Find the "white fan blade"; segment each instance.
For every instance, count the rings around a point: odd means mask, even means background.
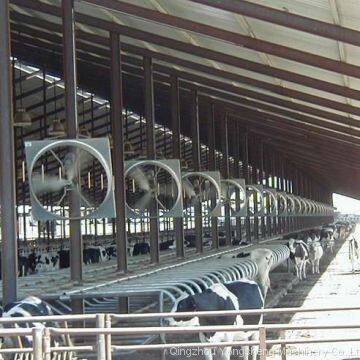
[[[193,186],[189,180],[187,179],[183,179],[182,181],[182,185],[186,195],[188,198],[192,198],[196,196],[196,193]]]
[[[153,193],[149,191],[143,196],[135,203],[134,210],[142,211],[147,208],[147,207],[153,199]]]
[[[149,180],[143,171],[138,167],[136,167],[129,175],[135,182],[138,186],[141,189],[145,191],[150,191],[151,188],[150,187]]]
[[[37,195],[45,193],[62,191],[61,190],[67,185],[69,185],[69,181],[65,179],[60,179],[59,177],[55,176],[44,176],[44,177],[40,174],[34,174],[32,177],[32,188],[35,194]]]

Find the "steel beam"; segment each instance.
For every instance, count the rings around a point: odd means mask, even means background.
[[[76,63],[75,36],[75,29],[74,4],[73,0],[62,0],[63,41],[63,57],[65,93],[65,116],[68,134],[69,138],[77,138],[78,134],[77,103],[77,86]],[[82,269],[83,265],[83,245],[81,231],[81,220],[72,220],[70,223],[70,258],[71,280],[80,283],[83,279]],[[80,206],[80,199],[73,191],[70,198],[70,216],[75,217],[79,217],[81,213]]]
[[[1,228],[2,244],[1,259],[2,281],[2,302],[3,306],[9,303],[17,300],[17,232],[16,209],[16,193],[15,189],[16,185],[14,145],[13,114],[13,102],[12,86],[10,38],[9,17],[9,0],[0,1],[0,71],[1,75],[0,88],[0,190],[1,212]]]
[[[218,1],[220,0],[190,0],[190,1],[210,6],[215,8],[250,17],[293,29],[334,40],[358,46],[360,46],[360,32],[356,30],[311,18],[285,11],[280,10],[259,4],[254,3],[244,0],[240,1],[234,0]]]
[[[346,116],[325,110],[308,106],[304,104],[297,103],[269,95],[260,93],[247,89],[236,87],[224,82],[177,70],[162,65],[154,64],[154,71],[162,73],[171,74],[180,78],[201,84],[216,89],[220,89],[241,96],[241,99],[236,100],[233,96],[234,101],[241,101],[243,105],[259,108],[288,116],[292,116],[301,121],[311,124],[315,124],[319,126],[326,126],[334,130],[345,132],[352,135],[359,132],[359,124],[357,120]],[[315,104],[332,108],[336,110],[347,112],[351,114],[360,115],[360,108],[353,106],[319,98],[314,101]],[[208,68],[208,73],[212,75],[217,75],[213,72],[225,73],[227,79],[236,80],[236,75],[229,72],[227,73],[220,70]],[[141,66],[141,62],[134,58],[127,56],[122,56],[126,63],[137,66]],[[325,119],[320,119],[288,110],[289,109],[302,112],[320,117]],[[206,67],[206,66],[190,62],[191,68]],[[278,92],[279,94],[297,97],[295,94],[285,94],[284,88],[278,87],[283,90]],[[102,56],[108,58],[107,52],[98,49]],[[249,99],[247,98],[263,101],[270,105],[264,104]],[[214,90],[202,88],[204,92],[214,91]],[[300,99],[307,101],[305,96],[300,96]],[[351,130],[343,125],[348,125],[353,127]],[[105,65],[107,60],[103,60],[100,64]],[[286,108],[282,109],[271,105],[275,105]],[[136,69],[127,67],[126,70],[134,70]],[[332,120],[332,122],[325,122],[325,120]],[[87,43],[86,48],[91,47]],[[80,47],[85,45],[80,43]],[[89,57],[88,52],[85,56]],[[313,95],[306,95],[311,97]],[[315,99],[308,99],[312,101]]]
[[[145,108],[144,112],[146,121],[147,155],[149,159],[156,159],[156,150],[155,127],[155,114],[154,95],[153,72],[153,68],[152,59],[149,57],[144,57],[143,61],[144,71],[144,86]],[[151,263],[156,264],[160,262],[159,243],[159,232],[158,209],[157,204],[154,200],[151,205],[149,213],[150,213],[150,259]]]
[[[259,39],[208,25],[158,11],[117,0],[87,0],[85,1],[111,10],[118,11],[148,20],[157,22],[161,24],[197,33],[249,49],[265,53],[304,64],[358,78],[360,78],[360,68],[359,66],[346,63],[322,56]],[[79,14],[79,19],[88,19],[88,15]]]
[[[248,70],[292,82],[315,88],[319,90],[326,91],[343,96],[352,98],[354,96],[359,99],[359,91],[342,86],[337,85],[333,83],[313,78],[288,71],[272,67],[243,59],[205,48],[186,43],[173,39],[169,39],[165,37],[119,25],[109,21],[99,19],[94,17],[79,15],[79,21],[85,25],[94,26],[109,31],[115,30],[127,36],[135,38],[139,40],[146,41],[162,46],[203,58],[205,58]],[[19,6],[31,9],[55,16],[60,16],[59,8],[43,3],[39,3],[34,0],[12,0],[13,3]],[[25,18],[22,14],[16,18]],[[42,25],[46,22],[42,19]]]
[[[116,235],[115,237],[117,253],[117,270],[121,272],[127,272],[127,243],[126,220],[126,213],[125,211],[126,203],[124,167],[124,140],[123,133],[124,121],[122,112],[123,106],[123,96],[122,77],[120,52],[121,47],[119,34],[111,32],[110,36],[111,42],[111,70],[110,74],[111,84],[111,120],[113,141],[114,145],[113,150],[113,160],[115,187],[116,215]]]
[[[181,159],[180,122],[180,103],[179,82],[177,77],[171,77],[171,100],[170,98],[171,105],[171,117],[172,139],[172,153],[174,159]],[[178,258],[185,258],[184,240],[183,219],[181,216],[180,218],[174,218],[174,228],[176,248],[176,254]]]
[[[360,110],[358,107],[335,101],[308,93],[284,87],[248,77],[230,72],[210,67],[206,65],[161,53],[142,48],[129,44],[123,44],[124,51],[137,55],[148,55],[158,60],[188,68],[190,70],[195,70],[210,75],[252,86],[258,88],[268,90],[283,96],[289,97],[332,109],[356,115],[360,115]],[[56,43],[61,42],[61,38],[55,35],[14,23],[12,27],[14,30],[13,37],[21,39],[22,43],[28,41],[28,37],[19,36],[19,32],[23,33],[27,33],[31,32],[31,35]],[[89,53],[94,53],[109,58],[105,49],[80,41],[77,45],[78,49],[84,51],[84,55],[89,57]],[[94,44],[102,46],[108,42],[107,38],[96,35],[91,35],[87,33],[79,32],[78,38],[89,41]],[[48,25],[47,29],[55,31],[57,26]],[[355,97],[360,100],[360,91],[358,96]],[[129,57],[124,56],[124,60]]]

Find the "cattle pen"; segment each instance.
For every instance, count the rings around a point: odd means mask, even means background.
[[[360,262],[360,217],[348,207],[344,216],[335,205],[336,196],[344,196],[342,203],[359,207],[360,151],[360,52],[360,2],[339,0],[0,0],[0,359],[23,360],[107,359],[181,359],[230,360],[237,357],[265,360],[313,358],[335,359],[360,358],[360,309],[357,303]]]

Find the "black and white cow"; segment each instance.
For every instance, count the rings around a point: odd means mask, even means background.
[[[177,313],[182,312],[221,311],[248,309],[260,309],[264,307],[264,295],[256,282],[244,279],[237,281],[221,284],[215,284],[201,293],[193,295],[185,295],[179,298],[175,304],[172,311]],[[248,316],[236,316],[195,317],[173,318],[167,320],[169,326],[193,326],[248,325],[257,325],[262,323],[262,316],[258,315],[250,315]],[[233,342],[236,341],[258,340],[258,331],[239,331],[237,332],[212,332],[199,334],[200,341],[204,343]],[[216,358],[226,360],[230,360],[231,352],[231,346],[216,350]],[[213,352],[211,348],[204,352],[206,360],[213,360]],[[249,347],[243,347],[244,359],[248,359],[249,353]],[[253,359],[256,359],[257,349],[253,349],[251,352]]]
[[[4,306],[1,316],[4,318],[18,318],[36,316],[49,316],[53,315],[51,308],[45,302],[38,298],[34,296],[29,296],[21,300],[16,302],[10,303]],[[18,322],[16,327],[28,328],[37,327],[44,327],[44,324],[40,322],[34,322],[28,323]],[[32,347],[32,336],[22,336],[21,339],[22,347]],[[17,344],[12,343],[13,339],[7,338],[2,339],[1,347],[17,347]]]
[[[215,284],[201,293],[193,295],[185,294],[178,299],[171,311],[175,312],[221,311],[253,309],[262,309],[265,303],[265,299],[267,292],[270,287],[270,280],[269,275],[273,260],[273,252],[265,248],[258,248],[245,255],[258,264],[258,273],[255,281],[245,279],[221,284]],[[262,316],[256,315],[250,315],[248,316],[221,316],[200,318],[196,316],[189,318],[175,318],[168,319],[169,326],[202,326],[225,325],[257,325],[262,323]],[[242,331],[236,332],[223,332],[201,333],[199,337],[201,342],[211,342],[209,343],[254,340],[258,340],[258,331],[252,331],[246,332]],[[231,352],[231,347],[227,347],[217,350],[217,357],[224,360],[230,360]],[[204,351],[206,359],[213,360],[213,351]],[[243,349],[244,359],[248,359],[249,355],[249,347],[245,346]],[[256,346],[251,352],[252,359],[256,359],[258,350]]]
[[[309,249],[307,245],[304,241],[300,240],[290,239],[287,244],[290,250],[290,258],[293,262],[295,266],[296,274],[296,275],[299,279],[300,280],[306,279],[306,265],[309,259]]]
[[[320,261],[324,253],[324,251],[320,241],[313,235],[310,240],[309,239],[307,243],[309,252],[309,260],[311,264],[312,270],[312,274],[319,274],[320,272]]]
[[[40,254],[36,256],[35,272],[47,272],[59,269],[59,256],[57,252],[48,251],[50,252]]]
[[[102,263],[108,260],[108,257],[107,252],[105,247],[101,246],[90,246],[83,250],[83,261],[85,264],[89,264]]]
[[[350,235],[348,239],[349,245],[349,257],[351,264],[352,268],[352,272],[356,272],[359,268],[360,254],[360,239],[356,236],[353,234],[351,235]]]

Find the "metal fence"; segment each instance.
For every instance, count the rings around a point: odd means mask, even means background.
[[[14,346],[0,349],[0,355],[16,354],[16,359],[48,360],[53,359],[71,359],[85,353],[102,360],[111,360],[113,355],[126,351],[135,351],[156,350],[164,352],[170,349],[178,349],[195,348],[199,349],[247,346],[259,346],[260,360],[266,360],[266,348],[273,345],[281,345],[282,359],[286,359],[286,346],[290,344],[296,344],[348,342],[360,341],[360,331],[358,336],[331,338],[327,337],[303,338],[285,338],[286,331],[297,330],[330,330],[349,329],[360,330],[360,323],[295,325],[291,324],[277,324],[210,326],[172,327],[151,326],[147,327],[125,327],[120,325],[125,321],[132,321],[148,319],[174,318],[187,316],[208,317],[217,316],[287,314],[319,312],[352,311],[360,311],[360,307],[340,307],[335,308],[289,308],[229,311],[225,312],[221,311],[176,313],[118,314],[73,315],[19,318],[0,318],[0,323],[4,328],[0,330],[0,335],[3,339],[10,338],[17,340],[13,342]],[[215,343],[190,342],[176,343],[156,343],[136,345],[116,343],[116,336],[121,335],[160,334],[175,334],[179,335],[192,334],[197,334],[201,332],[218,332],[259,331],[259,341],[239,341]],[[31,338],[32,347],[21,347],[23,337]],[[8,328],[17,326],[21,323],[29,323],[38,325],[32,328]],[[276,339],[267,339],[268,332],[278,332],[281,336]],[[49,322],[56,323],[56,327],[43,325]],[[53,344],[56,338],[63,340],[57,345]]]

